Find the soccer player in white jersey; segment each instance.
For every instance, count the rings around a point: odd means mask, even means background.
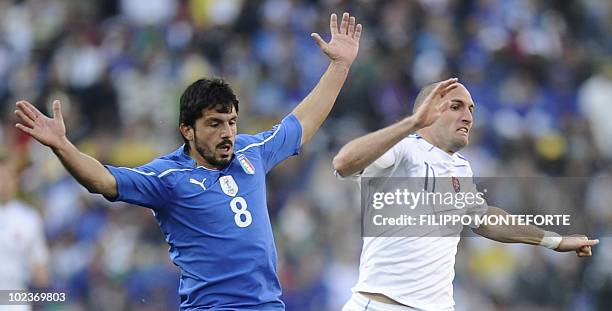
[[[45,240],[42,220],[36,211],[16,198],[17,186],[16,175],[8,160],[0,155],[0,180],[2,184],[0,188],[0,290],[25,290],[29,287],[42,288],[47,286],[49,279],[47,267],[49,253]],[[0,306],[0,310],[26,311],[32,308],[28,305]]]
[[[424,177],[435,172],[438,177],[472,177],[470,163],[457,152],[467,145],[473,121],[474,104],[469,91],[454,78],[424,87],[417,97],[413,114],[392,125],[354,140],[345,145],[333,160],[333,166],[340,178],[358,179],[362,177]],[[342,311],[369,310],[453,310],[454,306],[452,282],[454,277],[454,264],[459,235],[447,237],[364,237],[358,282],[353,289],[353,295]],[[575,251],[579,257],[591,256],[591,246],[597,244],[599,240],[591,240],[582,235],[564,236],[542,230],[535,226],[493,226],[483,224],[472,229],[475,233],[493,240],[508,243],[521,243],[544,246],[560,252]],[[508,214],[500,208],[484,205],[473,213],[502,216]]]

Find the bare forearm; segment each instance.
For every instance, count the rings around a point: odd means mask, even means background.
[[[61,145],[51,148],[67,170],[75,179],[92,193],[100,193],[107,197],[112,198],[116,197],[117,193],[116,185],[116,181],[113,175],[97,160],[92,157],[81,152],[67,139],[63,139]]]
[[[308,142],[320,127],[323,122],[327,117],[331,110],[342,87],[347,77],[349,69],[349,65],[337,64],[332,62],[327,69],[316,86],[293,111],[294,114],[298,119],[302,127],[302,137],[301,144]]]
[[[333,163],[334,169],[342,176],[349,176],[361,171],[364,169],[409,134],[414,132],[419,129],[416,123],[412,117],[408,117],[392,125],[353,140],[344,146],[334,158]]]
[[[53,117],[49,118],[38,110],[35,106],[25,100],[21,100],[16,103],[17,110],[15,112],[20,121],[15,126],[22,131],[28,134],[38,141],[42,144],[51,148],[71,175],[91,192],[102,194],[109,198],[115,198],[117,193],[116,186],[116,181],[112,174],[99,162],[95,159],[80,152],[66,137],[66,131],[61,110],[61,104],[59,100],[53,101]]]
[[[478,228],[473,230],[475,233],[487,238],[497,241],[507,243],[521,243],[535,245],[540,244],[544,235],[544,231],[536,226],[530,225],[483,225]],[[487,212],[487,215],[492,215],[498,217],[509,215],[508,213],[501,209],[496,207],[490,206]]]

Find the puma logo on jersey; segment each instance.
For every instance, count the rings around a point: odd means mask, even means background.
[[[206,179],[207,178],[202,178],[204,179],[200,182],[193,178],[190,178],[190,183],[198,185],[204,190],[206,190],[206,186],[205,188],[204,183]]]

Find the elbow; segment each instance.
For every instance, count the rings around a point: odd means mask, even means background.
[[[99,182],[95,182],[97,183],[94,183],[83,185],[88,191],[89,193],[94,194],[102,194],[105,192],[104,188],[105,190],[104,184]]]
[[[88,191],[93,194],[100,194],[108,198],[115,198],[117,195],[117,184],[115,178],[110,174],[105,176],[99,180],[90,184],[86,185]]]
[[[332,164],[335,171],[343,177],[350,175],[348,162],[346,158],[339,153],[339,154],[334,157],[332,161]]]
[[[94,185],[84,185],[84,186],[89,193],[92,194],[97,194],[100,192],[96,189],[99,189]]]

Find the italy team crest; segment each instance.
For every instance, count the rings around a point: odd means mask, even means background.
[[[255,173],[255,169],[251,162],[248,159],[244,154],[239,154],[237,157],[238,160],[243,169],[246,173],[251,175]]]
[[[235,197],[238,192],[238,186],[235,181],[231,175],[226,175],[228,176],[223,176],[219,178],[220,185],[223,192],[227,195],[233,197]]]
[[[460,183],[458,178],[456,177],[451,177],[452,183],[453,188],[456,193],[460,191]]]

